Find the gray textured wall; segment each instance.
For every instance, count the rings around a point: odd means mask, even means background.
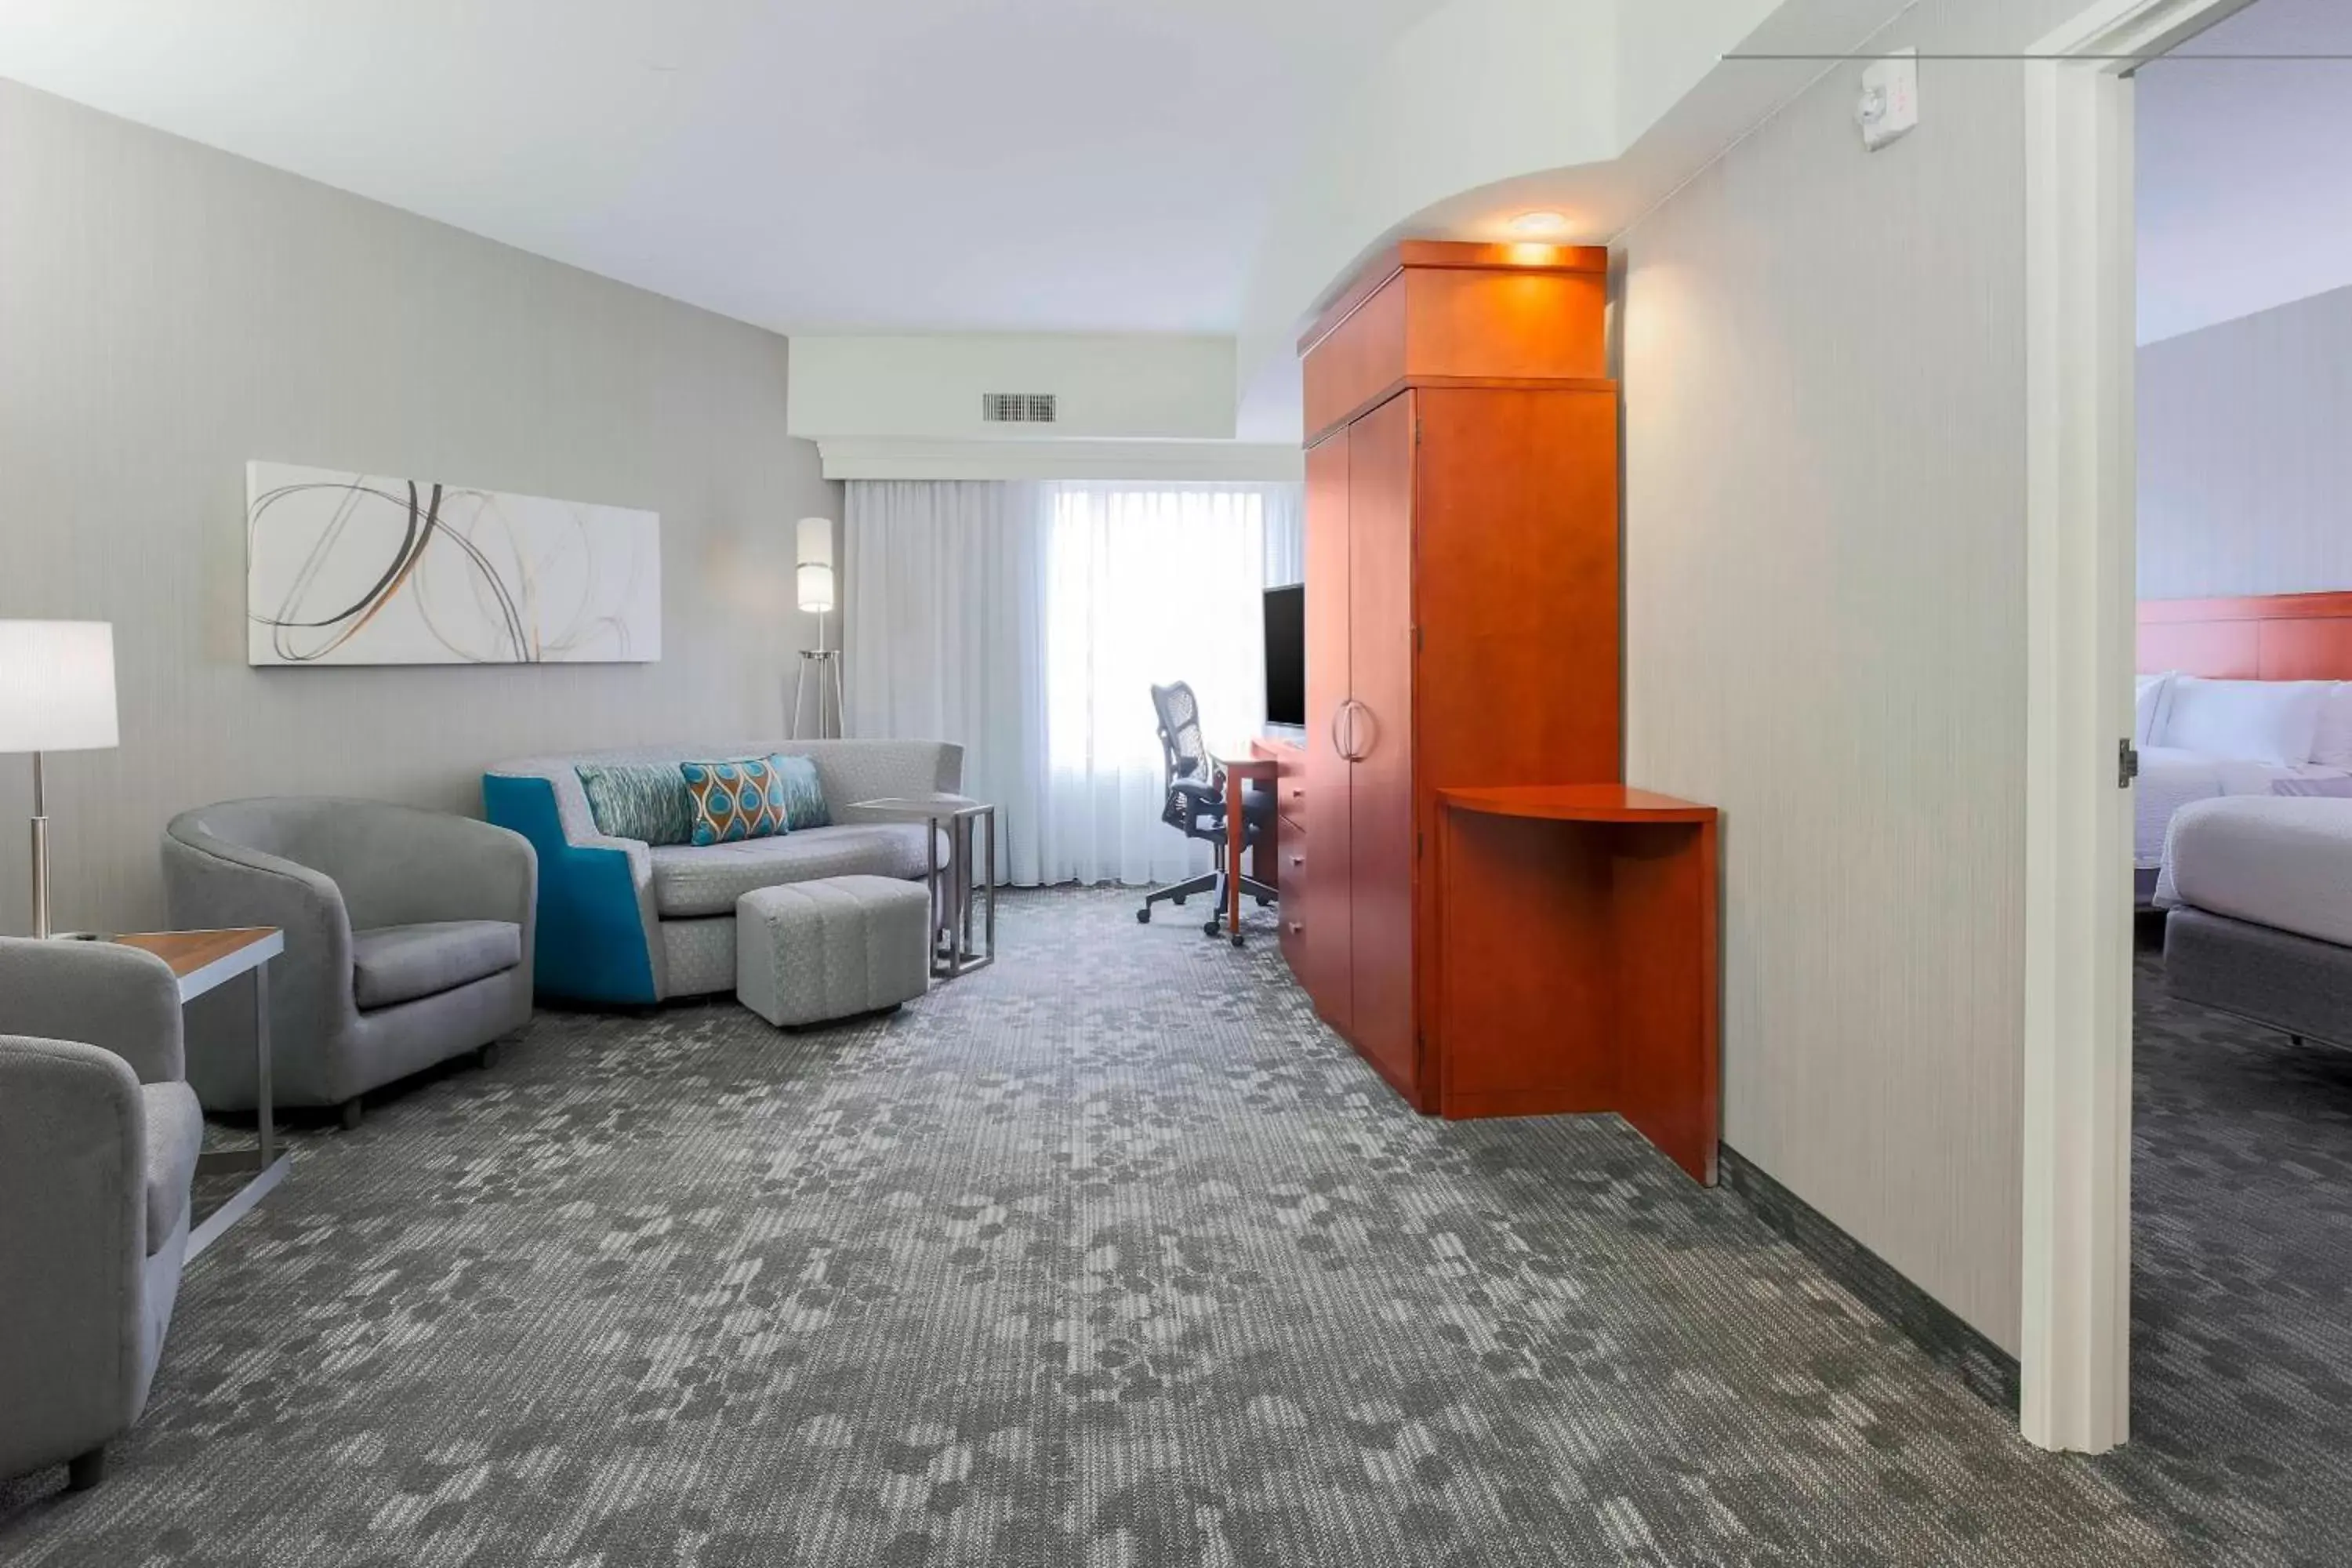
[[[1624,240],[1623,374],[1627,405],[1627,742],[1630,782],[1717,804],[1725,814],[1725,1134],[1733,1145],[2005,1348],[2017,1349],[2021,1320],[2025,607],[2023,100],[2018,66],[1930,61],[1922,66],[1923,126],[1891,150],[1866,155],[1852,121],[1861,68],[1843,65],[1633,230]],[[2081,0],[1927,0],[1876,44],[1934,50],[2017,49],[2055,26]]]
[[[2352,287],[2144,346],[2138,351],[2139,588],[2145,599],[2352,590]]]
[[[783,664],[814,630],[792,605],[793,524],[801,514],[838,515],[838,489],[821,480],[814,446],[786,438],[784,339],[0,81],[0,616],[105,618],[116,623],[122,748],[55,758],[52,772],[59,921],[122,930],[163,919],[155,841],[168,815],[187,805],[257,793],[350,793],[477,812],[483,763],[533,752],[778,730]],[[243,465],[255,457],[657,510],[663,516],[664,658],[655,665],[253,670],[244,663]],[[26,929],[26,760],[0,756],[0,931]]]

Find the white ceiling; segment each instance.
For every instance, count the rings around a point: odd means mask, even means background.
[[[0,76],[749,321],[782,330],[1232,331],[1270,205],[1323,103],[1399,30],[1441,0],[11,0],[0,9]]]
[[[2177,58],[2153,63],[2140,72],[2137,111],[2140,342],[2157,341],[2352,284],[2352,61],[2221,62]],[[2262,0],[2184,46],[2178,53],[2352,54],[2352,0]]]

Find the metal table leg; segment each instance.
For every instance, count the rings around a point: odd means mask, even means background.
[[[202,1175],[256,1169],[259,1173],[191,1232],[184,1260],[193,1262],[286,1177],[291,1156],[279,1153],[274,1119],[273,1053],[271,1041],[269,991],[267,963],[253,968],[256,1048],[257,1148],[212,1152],[199,1156],[197,1173]]]

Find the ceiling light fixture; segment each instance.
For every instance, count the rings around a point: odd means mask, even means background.
[[[1570,226],[1569,218],[1562,213],[1552,210],[1537,210],[1521,214],[1510,221],[1509,226],[1514,233],[1532,237],[1558,235],[1566,231]]]

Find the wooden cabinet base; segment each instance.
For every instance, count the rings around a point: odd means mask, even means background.
[[[1718,1136],[1719,1014],[1717,818],[1714,809],[1612,784],[1441,791],[1437,987],[1421,1072],[1439,1113],[1450,1118],[1616,1111],[1700,1183],[1715,1183]]]

